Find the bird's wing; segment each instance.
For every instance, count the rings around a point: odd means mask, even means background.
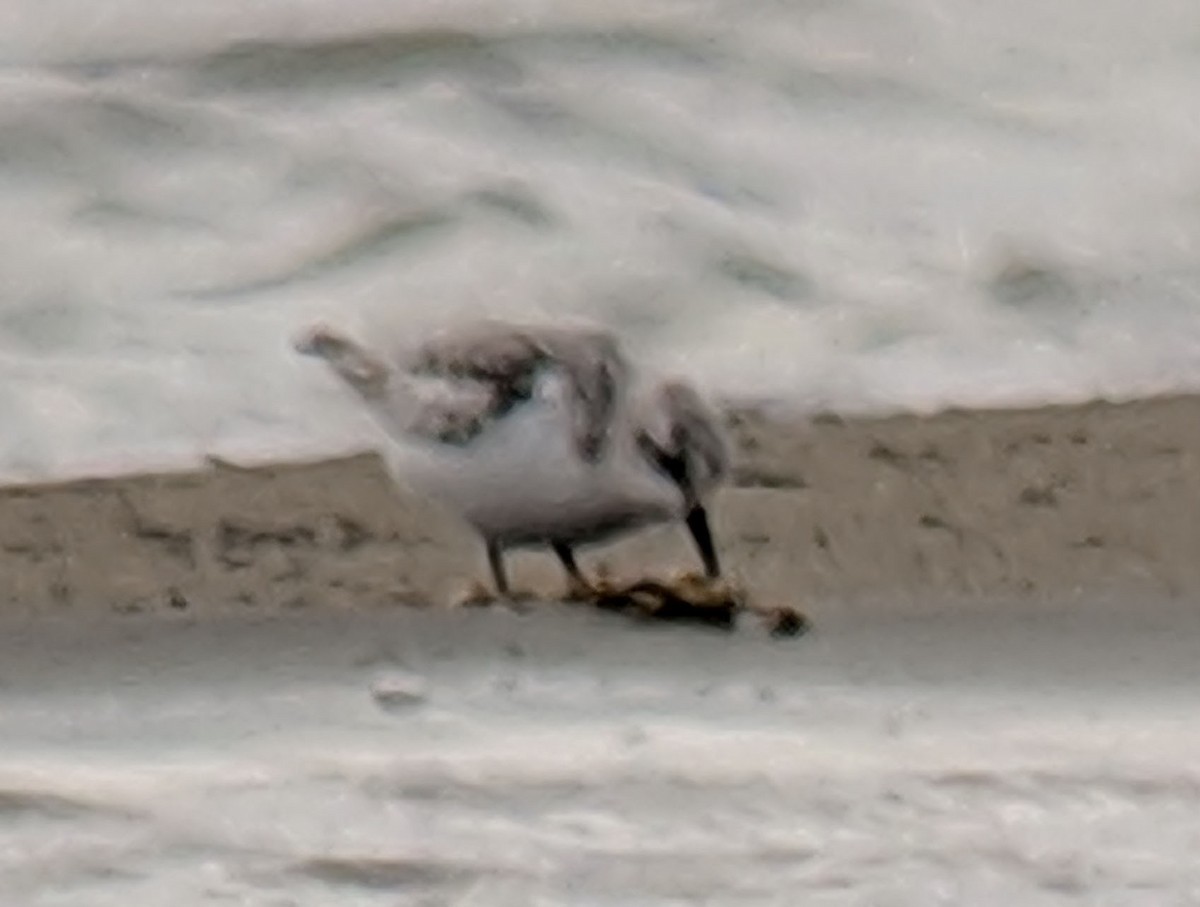
[[[622,396],[627,393],[629,368],[614,336],[601,330],[572,330],[559,329],[546,332],[542,342],[568,379],[572,411],[572,431],[577,450],[586,461],[593,462],[601,457],[606,447]]]
[[[405,431],[428,440],[461,446],[468,444],[481,434],[487,425],[495,419],[500,411],[493,388],[484,383],[467,380],[449,382],[436,380],[408,382],[407,392],[411,402],[405,425]]]
[[[496,419],[532,397],[539,374],[544,369],[559,369],[567,380],[572,416],[572,435],[581,456],[590,461],[597,460],[604,450],[624,384],[626,367],[614,337],[600,330],[535,327],[487,321],[444,332],[420,345],[404,366],[409,375],[437,379],[471,389],[475,409],[464,409],[461,404],[432,404],[426,423],[434,427],[449,423],[440,440],[468,443]]]

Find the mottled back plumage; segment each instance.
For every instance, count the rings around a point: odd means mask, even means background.
[[[418,347],[407,368],[412,374],[471,382],[485,386],[491,402],[465,435],[454,438],[460,443],[471,440],[489,420],[502,417],[515,406],[531,399],[542,370],[557,369],[566,377],[572,408],[572,430],[580,455],[592,462],[602,454],[615,412],[618,393],[628,371],[614,336],[600,329],[570,329],[517,325],[494,321],[481,321],[439,334]]]

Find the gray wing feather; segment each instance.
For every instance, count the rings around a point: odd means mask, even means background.
[[[405,369],[414,375],[440,378],[484,390],[471,408],[450,402],[430,403],[422,420],[426,434],[451,443],[469,443],[491,422],[532,397],[541,370],[558,367],[568,380],[573,416],[572,435],[582,457],[593,462],[602,454],[614,420],[627,369],[614,336],[604,331],[529,327],[492,322],[481,322],[435,337],[420,346]]]
[[[545,338],[546,348],[568,377],[572,395],[574,440],[581,455],[590,462],[599,459],[607,443],[622,394],[627,385],[628,367],[613,336],[601,331],[557,332]]]

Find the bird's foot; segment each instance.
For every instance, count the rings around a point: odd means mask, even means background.
[[[491,607],[505,600],[498,593],[486,587],[482,582],[474,581],[464,590],[454,598],[454,607]]]
[[[459,595],[453,599],[454,607],[469,608],[503,607],[518,611],[525,611],[538,597],[534,594],[529,592],[513,590],[503,593],[491,590],[479,581],[474,581]]]
[[[587,602],[593,602],[601,591],[581,577],[569,577],[567,583],[567,587],[564,596],[564,601],[572,603]]]

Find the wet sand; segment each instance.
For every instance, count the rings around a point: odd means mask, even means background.
[[[800,606],[814,617],[859,608],[919,609],[951,602],[957,609],[991,601],[1068,605],[1115,591],[1183,599],[1200,592],[1199,526],[1194,513],[1200,497],[1200,397],[1184,396],[1122,403],[868,419],[786,418],[749,410],[729,414],[739,453],[736,482],[715,503],[716,532],[728,567],[758,603]],[[0,489],[0,605],[7,614],[257,611],[443,604],[486,571],[480,542],[439,507],[393,487],[374,454],[314,462],[242,466],[217,462],[200,471],[90,479]],[[695,566],[683,529],[669,526],[583,553],[584,569],[608,568],[615,576],[666,575]],[[514,584],[551,597],[562,588],[558,567],[550,556],[529,553],[513,558]]]

